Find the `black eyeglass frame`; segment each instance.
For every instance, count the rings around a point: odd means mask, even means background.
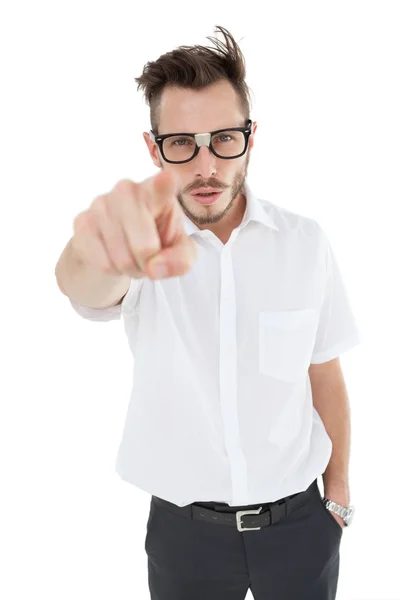
[[[173,164],[181,164],[189,162],[195,158],[203,145],[208,146],[210,150],[216,157],[227,160],[239,158],[245,154],[247,150],[249,142],[249,138],[252,132],[252,121],[248,120],[247,126],[221,129],[207,133],[199,133],[195,134],[189,133],[176,133],[160,135],[156,136],[152,130],[150,130],[149,135],[152,141],[157,143],[163,158],[167,162]],[[230,131],[240,131],[244,134],[245,140],[245,149],[239,154],[231,157],[221,156],[217,154],[212,145],[212,138],[215,134]],[[194,138],[196,142],[196,146],[195,151],[192,157],[183,161],[172,161],[166,158],[163,149],[163,141],[170,137],[175,137],[177,136],[186,136]]]

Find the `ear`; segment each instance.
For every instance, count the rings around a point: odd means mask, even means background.
[[[249,142],[249,150],[250,152],[254,145],[254,139],[255,133],[257,129],[257,123],[255,120],[252,124],[252,134],[250,135]]]
[[[156,166],[161,169],[162,167],[161,161],[160,159],[158,145],[150,139],[150,137],[148,133],[147,132],[143,132],[143,137],[147,146],[152,160],[155,165]]]

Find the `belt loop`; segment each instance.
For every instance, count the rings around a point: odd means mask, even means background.
[[[274,503],[270,505],[271,521],[271,525],[272,525],[279,521],[280,517],[279,512],[279,505]]]
[[[287,496],[285,499],[285,516],[288,516],[289,512],[289,499]]]
[[[288,516],[289,512],[289,501],[287,497],[285,497],[284,501],[277,501],[274,503],[270,505],[271,519],[271,525],[272,525],[279,521],[282,516],[282,512],[281,514],[282,508],[279,507],[283,507],[283,512],[285,517]]]

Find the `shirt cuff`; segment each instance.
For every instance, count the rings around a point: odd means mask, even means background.
[[[325,351],[313,354],[311,359],[310,364],[318,364],[326,362],[332,360],[351,348],[361,343],[362,340],[360,335],[358,332],[350,337],[343,341],[336,344],[332,347]]]

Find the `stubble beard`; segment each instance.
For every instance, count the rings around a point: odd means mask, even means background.
[[[206,206],[206,205],[201,208],[202,214],[193,213],[193,212],[189,210],[183,200],[183,196],[180,192],[176,195],[178,200],[184,213],[194,222],[200,225],[212,224],[221,221],[231,209],[238,195],[243,192],[245,181],[247,177],[250,155],[248,152],[246,159],[246,161],[240,170],[235,175],[231,185],[230,196],[230,200],[227,206],[220,212],[214,212],[215,208],[214,205]]]

